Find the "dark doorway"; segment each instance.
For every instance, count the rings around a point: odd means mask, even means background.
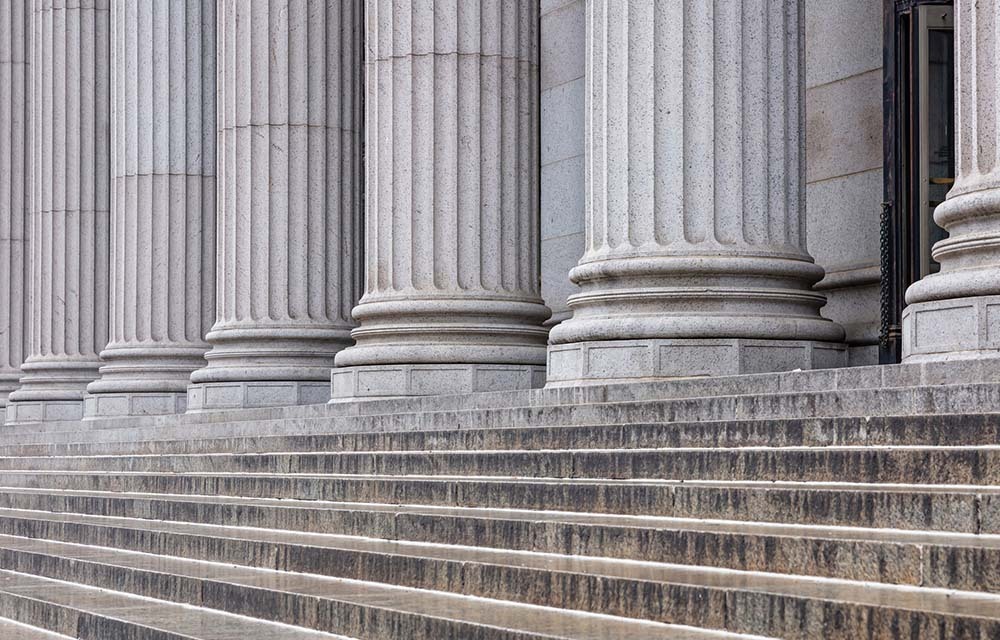
[[[901,318],[906,288],[914,282],[938,270],[939,266],[932,256],[931,247],[947,234],[933,222],[933,211],[944,199],[954,180],[954,82],[955,78],[953,16],[952,2],[939,0],[885,0],[884,78],[884,200],[881,224],[881,308],[880,363],[898,363],[901,356]]]

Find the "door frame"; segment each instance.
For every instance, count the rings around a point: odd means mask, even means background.
[[[953,0],[883,0],[884,37],[883,46],[883,196],[880,220],[880,307],[879,362],[885,364],[899,363],[902,355],[902,313],[906,288],[920,277],[921,265],[920,252],[912,250],[917,246],[920,221],[910,199],[914,191],[911,165],[919,162],[919,149],[909,149],[910,142],[919,138],[914,128],[920,126],[920,97],[918,52],[911,40],[912,23],[919,7],[930,5],[954,5]]]

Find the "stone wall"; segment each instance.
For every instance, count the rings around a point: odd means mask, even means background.
[[[566,298],[577,289],[569,280],[568,275],[584,252],[584,130],[585,16],[583,0],[542,0],[541,5],[541,196],[541,258],[543,298],[553,313],[552,324],[561,321],[569,315]]]
[[[876,364],[879,317],[879,223],[882,188],[882,3],[878,0],[806,0],[807,208],[808,250],[826,270],[826,278],[817,285],[829,298],[823,314],[844,326],[850,346],[851,365]]]

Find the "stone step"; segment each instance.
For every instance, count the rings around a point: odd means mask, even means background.
[[[306,620],[338,620],[358,618],[341,609],[325,615],[311,615],[308,603],[343,601],[335,584],[347,582],[351,594],[360,591],[355,580],[316,574],[320,571],[363,574],[367,585],[376,579],[392,580],[392,585],[371,585],[383,589],[421,584],[414,594],[444,596],[447,590],[481,598],[476,608],[492,607],[497,600],[559,608],[546,610],[605,614],[615,619],[640,618],[657,622],[805,640],[809,638],[857,638],[861,633],[870,638],[918,637],[933,629],[950,638],[973,630],[978,638],[1000,633],[1000,597],[948,590],[878,585],[869,583],[629,562],[422,545],[382,544],[399,552],[349,564],[324,549],[314,551],[308,574],[246,567],[256,561],[285,571],[300,566],[283,554],[261,554],[249,548],[217,565],[186,551],[183,559],[169,556],[170,547],[160,549],[156,556],[113,549],[4,536],[0,538],[0,557],[7,568],[95,586],[127,589],[148,597],[182,599],[236,613],[252,613],[304,625]],[[388,636],[371,635],[371,615],[365,615],[365,627],[328,630],[379,638]],[[547,617],[548,628],[562,631],[561,637],[579,637]],[[368,592],[361,602],[386,608],[383,599]],[[440,637],[479,637],[451,632]],[[629,635],[600,634],[613,639]],[[161,544],[150,536],[150,545]],[[517,628],[508,621],[502,626]]]
[[[39,628],[26,625],[10,620],[0,618],[0,639],[9,640],[74,640],[69,636],[52,633]]]
[[[921,546],[922,552],[936,546],[997,548],[998,535],[875,527],[886,523],[879,518],[872,527],[796,524],[698,518],[639,516],[552,510],[507,509],[474,507],[338,502],[306,500],[159,494],[129,494],[0,487],[0,508],[21,511],[127,518],[371,537],[383,539],[462,544],[558,553],[676,562],[664,554],[703,551],[708,561],[723,553],[746,555],[741,561],[757,561],[750,545],[727,541],[727,536],[743,536],[748,540],[764,539],[765,553],[775,553],[777,545],[831,541],[862,542]]]
[[[387,505],[365,505],[365,511],[339,511],[348,526],[324,527],[322,532],[293,530],[289,522],[276,521],[270,530],[200,517],[196,522],[169,519],[169,513],[149,514],[155,519],[19,509],[0,509],[0,533],[174,555],[221,562],[239,562],[241,558],[282,558],[288,571],[310,571],[319,548],[324,562],[338,567],[373,565],[372,559],[398,551],[389,541],[402,543],[401,556],[429,547],[429,557],[440,560],[439,548],[457,548],[456,558],[476,547],[507,551],[625,560],[824,577],[905,585],[1000,593],[1000,537],[850,528],[837,528],[676,519],[646,519],[531,512],[500,514],[479,510],[478,516],[455,510],[449,515]]]
[[[723,480],[880,483],[967,485],[1000,485],[1000,445],[983,446],[933,447],[877,446],[693,448],[457,451],[367,451],[326,453],[206,454],[187,455],[0,457],[0,471],[85,471],[155,473],[202,473],[384,475],[496,476],[544,478]]]
[[[176,416],[134,416],[126,418],[103,418],[88,420],[86,424],[89,429],[121,428],[125,426],[141,429],[175,424],[190,427],[228,421],[263,421],[336,415],[392,413],[547,405],[590,402],[611,402],[627,400],[704,397],[721,395],[827,391],[838,389],[907,387],[927,385],[1000,382],[1000,378],[988,369],[976,367],[974,373],[981,377],[973,377],[967,368],[945,365],[946,373],[935,372],[942,366],[900,365],[796,372],[792,375],[781,373],[636,382],[620,385],[590,385],[574,388],[545,389],[437,396],[423,396],[359,401],[333,404],[239,409],[184,414]],[[35,432],[71,430],[79,426],[79,421],[37,423]],[[26,425],[7,425],[5,433],[31,433],[33,429]]]
[[[798,572],[816,576],[990,591],[997,589],[991,572],[997,564],[998,536],[938,532],[697,519],[640,517],[566,512],[337,503],[289,505],[287,500],[240,499],[139,496],[111,497],[98,494],[66,496],[5,489],[0,504],[9,509],[198,523],[356,536],[369,536],[383,539],[605,557],[783,573]],[[5,524],[4,532],[20,534],[24,529]],[[5,515],[11,521],[20,522],[20,517]]]
[[[183,454],[293,452],[471,450],[479,451],[513,449],[525,450],[583,448],[592,449],[681,447],[814,446],[972,446],[1000,444],[1000,414],[893,416],[653,423],[458,429],[445,430],[345,433],[214,438],[192,437],[180,440],[161,440],[110,442],[81,442],[10,445],[0,444],[0,456],[54,456]]]
[[[0,573],[0,612],[5,618],[81,640],[235,640],[239,639],[268,640],[352,640],[345,637],[214,611],[201,607],[184,605],[101,589],[4,569]]]
[[[65,491],[87,491],[260,498],[290,500],[394,504],[501,509],[549,510],[611,514],[774,522],[778,523],[908,529],[980,534],[1000,534],[1000,487],[820,483],[587,480],[543,480],[516,478],[450,478],[407,476],[330,476],[86,473],[0,471],[0,486]]]
[[[319,632],[348,633],[362,640],[439,640],[446,637],[467,640],[604,640],[630,637],[664,640],[679,638],[746,638],[721,632],[542,607],[340,579],[130,552],[121,550],[0,535],[0,551],[6,566],[45,581],[69,579],[86,589],[113,588],[157,602],[171,601],[174,607],[210,612],[218,616],[251,615],[267,619],[265,624],[321,638],[341,637]],[[272,636],[238,633],[235,628],[224,631],[226,639],[247,638],[265,640]]]
[[[201,437],[237,437],[378,431],[401,431],[570,425],[620,424],[746,420],[796,419],[833,416],[895,416],[1000,412],[1000,383],[940,386],[862,389],[809,393],[751,394],[689,398],[515,406],[509,407],[352,415],[340,415],[320,407],[301,417],[276,417],[254,420],[236,416],[213,416],[215,420],[194,426],[183,420],[144,423],[119,420],[96,424],[60,423],[40,427],[17,425],[2,428],[5,444],[21,444],[189,439],[194,431]],[[262,415],[282,416],[273,412]]]
[[[86,423],[87,430],[117,429],[135,432],[162,427],[176,427],[184,432],[180,439],[220,424],[260,423],[273,421],[350,416],[475,410],[520,407],[703,398],[719,396],[789,394],[886,390],[922,387],[934,390],[929,396],[941,402],[942,394],[961,395],[963,388],[980,389],[960,413],[987,410],[967,405],[985,399],[991,394],[983,394],[981,388],[1000,382],[1000,370],[990,361],[962,361],[894,365],[884,365],[776,373],[628,382],[624,384],[595,384],[569,388],[382,399],[333,404],[244,409],[164,416],[139,416],[93,420]],[[75,421],[4,427],[4,434],[80,431],[81,423]],[[855,415],[877,415],[877,412],[860,412]]]
[[[82,589],[63,603],[39,586],[37,597],[4,590],[0,571],[0,618],[64,633],[50,621],[86,619],[107,626],[89,640],[171,640],[182,637],[90,606],[95,593],[220,616],[249,615],[239,620],[302,633],[378,638],[490,640],[729,637],[725,632],[787,638],[995,638],[1000,629],[1000,373],[949,367],[892,367],[396,400],[0,428],[0,565],[7,574]],[[262,637],[244,629],[225,640]]]

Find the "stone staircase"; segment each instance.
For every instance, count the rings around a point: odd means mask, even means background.
[[[0,442],[0,631],[1,639],[174,640],[364,639],[457,640],[736,638],[1000,638],[1000,370],[975,364],[872,368],[399,400],[149,418],[2,427]]]

